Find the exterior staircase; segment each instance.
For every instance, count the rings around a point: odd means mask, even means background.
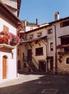
[[[26,64],[30,65],[29,66],[31,72],[38,72],[39,71],[32,62],[30,62]]]
[[[31,60],[27,60],[26,56],[25,59],[25,63],[27,67],[28,71],[28,72],[37,73],[39,72],[39,69],[37,67],[38,65],[35,59],[36,58],[32,58],[32,62]],[[36,65],[37,65],[37,66],[36,67]]]

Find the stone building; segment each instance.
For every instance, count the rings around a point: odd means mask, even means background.
[[[37,71],[44,72],[51,72],[55,73],[60,72],[65,73],[63,72],[69,73],[69,40],[68,42],[69,36],[69,17],[67,17],[59,19],[59,14],[57,14],[57,18],[55,18],[55,20],[47,24],[43,25],[42,25],[39,27],[34,29],[27,32],[20,32],[21,44],[19,45],[18,52],[18,58],[19,66],[19,70],[24,71],[28,71],[39,72]]]

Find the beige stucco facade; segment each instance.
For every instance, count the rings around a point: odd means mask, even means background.
[[[53,26],[50,27],[47,27],[46,29],[46,27],[32,32],[28,31],[30,32],[26,34],[26,38],[27,44],[24,40],[25,43],[23,43],[19,46],[18,50],[19,48],[19,52],[18,61],[19,59],[21,63],[21,71],[25,70],[24,69],[24,67],[22,67],[23,65],[22,64],[24,63],[23,56],[23,54],[26,59],[28,58],[27,55],[28,53],[27,52],[28,50],[32,50],[32,61],[36,68],[39,70],[39,62],[41,61],[45,62],[45,71],[46,73],[48,69],[47,68],[47,67],[50,68],[50,65],[49,64],[47,65],[47,56],[50,56],[51,57],[52,55],[53,59],[54,59],[53,55],[54,57],[54,51],[53,53],[54,49],[53,51],[50,51],[50,43],[54,41],[53,33],[54,35],[53,31],[52,34],[48,35],[47,30],[51,28],[53,28]],[[43,48],[43,54],[42,55],[38,55],[38,57],[35,52],[35,50],[38,48]],[[41,35],[39,38],[39,33],[41,33]],[[54,66],[54,61],[53,63],[53,68]],[[31,38],[32,35],[32,40]],[[30,44],[29,42],[30,40]]]
[[[69,64],[66,63],[66,59],[69,58],[69,54],[64,52],[64,48],[58,48],[59,45],[64,45],[61,43],[61,39],[60,37],[62,36],[69,35],[69,25],[65,26],[62,26],[61,28],[60,24],[65,21],[68,21],[69,19],[68,17],[67,19],[65,18],[61,20],[60,19],[41,28],[41,27],[36,28],[38,29],[30,30],[28,33],[24,34],[26,37],[25,41],[24,38],[21,45],[20,44],[21,48],[19,48],[19,52],[23,52],[19,54],[22,55],[24,55],[26,59],[27,60],[27,58],[28,52],[27,54],[28,49],[31,49],[32,51],[32,62],[39,71],[40,64],[39,66],[39,63],[41,61],[45,61],[45,68],[46,66],[45,72],[52,71],[55,73],[55,71],[64,73],[68,73],[69,71]],[[43,49],[43,54],[38,56],[34,53],[36,53],[36,48],[40,48],[41,46]],[[24,57],[22,56],[18,59],[23,61],[20,62],[22,63],[20,64],[24,64],[25,63],[23,59]],[[61,50],[63,52],[65,53],[61,56],[58,54]],[[23,67],[21,67],[22,72],[24,69],[24,66],[22,65]],[[52,33],[48,33],[51,28],[52,32],[51,30]],[[61,57],[62,62],[59,61],[60,57]],[[52,45],[53,50],[51,50],[51,43]],[[41,34],[38,38],[38,34],[41,33]],[[25,62],[29,63],[28,62],[28,61]],[[67,45],[66,43],[65,45]],[[48,57],[48,61],[47,59]],[[53,70],[52,68],[53,66]],[[57,67],[57,71],[56,69]]]

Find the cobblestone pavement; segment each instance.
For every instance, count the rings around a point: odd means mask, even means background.
[[[34,75],[30,74],[32,75],[28,74],[30,75],[20,75],[17,79],[5,82],[0,84],[0,94],[69,94],[69,75]]]

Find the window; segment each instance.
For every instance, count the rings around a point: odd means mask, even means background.
[[[33,35],[32,33],[29,37],[29,39],[33,39]]]
[[[9,30],[9,28],[8,27],[4,25],[3,27],[3,31],[6,32],[10,31]]]
[[[37,37],[41,37],[42,36],[42,32],[38,32],[40,33],[37,33]]]
[[[69,20],[65,21],[60,23],[60,27],[62,27],[69,26]]]
[[[53,51],[53,42],[51,42],[50,45],[50,51]]]
[[[43,55],[43,47],[39,47],[41,48],[36,48],[35,51],[35,55],[38,56]]]
[[[48,34],[52,34],[53,30],[52,29],[48,29]]]
[[[24,68],[26,68],[26,63],[24,63]]]
[[[66,64],[69,64],[69,58],[66,59]]]
[[[66,45],[69,44],[69,37],[67,36],[68,37],[61,38],[61,43],[62,45]]]

